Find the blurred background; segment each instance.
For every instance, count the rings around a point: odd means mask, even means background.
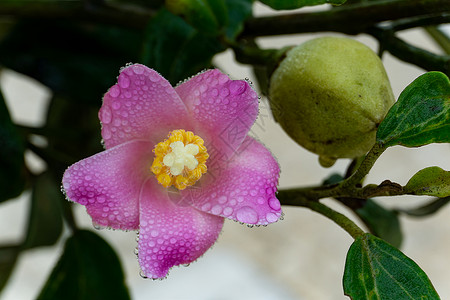
[[[227,220],[217,243],[198,260],[187,267],[175,267],[171,271],[168,278],[162,281],[144,280],[139,275],[139,266],[134,253],[136,233],[105,230],[96,231],[112,245],[120,257],[132,299],[326,299],[348,299],[343,295],[342,280],[346,253],[353,240],[347,233],[327,219],[304,208],[283,207],[285,219],[266,227],[252,228]],[[428,275],[442,299],[450,299],[450,258],[450,207],[447,206],[431,217],[421,219],[402,217],[401,222],[404,238],[402,251],[416,262]],[[334,172],[344,173],[350,160],[340,160],[333,167],[326,169],[320,166],[316,156],[294,143],[273,120],[266,100],[263,96],[260,105],[260,115],[252,129],[252,134],[266,145],[278,160],[281,167],[280,188],[315,185]],[[387,179],[404,185],[415,172],[429,166],[437,166],[450,171],[450,146],[446,144],[433,144],[415,149],[396,146],[388,149],[377,162],[367,178],[366,183],[378,183]],[[32,79],[3,68],[0,74],[0,85],[13,121],[26,126],[39,126],[45,122],[46,114],[52,95],[49,89]],[[21,255],[6,287],[0,296],[2,300],[23,300],[35,298],[46,281],[61,253],[67,231],[55,246],[31,249]],[[18,199],[0,204],[0,243],[12,243],[21,241],[26,228],[30,193],[25,191]],[[426,71],[403,62],[386,53],[383,59],[396,98],[409,83]],[[256,79],[250,67],[236,63],[232,51],[228,50],[215,56],[212,63],[234,79],[248,78],[256,84]],[[305,34],[257,39],[260,45],[268,48],[299,44],[314,37],[332,34]],[[440,49],[421,28],[402,32],[401,37],[432,52],[440,53]],[[427,199],[422,197],[401,196],[376,199],[388,207],[413,207]],[[80,226],[90,230],[95,230],[83,206],[75,204],[75,219]],[[45,162],[28,150],[25,156],[26,162],[36,174],[46,169]],[[359,35],[355,38],[377,51],[377,42],[371,36]],[[352,213],[334,201],[326,199],[326,203],[357,221]],[[274,13],[271,9],[256,3],[254,13],[258,16]],[[117,64],[117,74],[121,66]]]

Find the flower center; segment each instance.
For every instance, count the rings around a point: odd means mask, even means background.
[[[170,132],[167,139],[157,144],[154,149],[155,158],[151,167],[151,171],[156,175],[157,181],[165,187],[169,187],[173,185],[180,190],[182,190],[196,183],[207,170],[205,163],[209,156],[205,147],[203,139],[191,132],[180,129],[176,130]]]

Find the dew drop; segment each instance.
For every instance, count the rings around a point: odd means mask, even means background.
[[[144,70],[143,66],[139,65],[134,65],[132,68],[135,74],[143,74]]]
[[[253,224],[257,223],[258,219],[258,215],[256,211],[252,208],[247,206],[245,206],[241,208],[236,212],[236,217],[238,221],[249,224]]]
[[[212,214],[219,215],[222,211],[222,207],[219,205],[215,205],[212,209],[212,211],[211,209]]]
[[[243,93],[245,91],[246,87],[246,83],[243,81],[232,81],[229,86],[230,92],[233,95],[239,95]]]
[[[268,201],[269,206],[273,209],[278,211],[279,209],[280,211],[281,206],[279,200],[273,197],[271,197]]]
[[[267,222],[272,223],[277,221],[278,219],[277,215],[273,213],[270,212],[266,214],[266,218]]]
[[[159,232],[155,230],[152,230],[150,233],[151,236],[154,237],[158,236],[159,234]]]
[[[115,85],[111,87],[109,91],[110,96],[114,97],[115,98],[119,96],[120,94],[120,88],[116,85]]]
[[[121,106],[120,102],[119,101],[115,101],[112,103],[112,107],[114,110],[118,110]]]
[[[126,75],[123,73],[122,72],[119,76],[118,81],[119,86],[123,88],[128,88],[130,85],[130,80],[127,75]]]
[[[105,106],[101,109],[101,120],[103,124],[109,124],[111,122],[112,118],[112,113],[109,107]]]
[[[144,279],[148,279],[148,277],[146,276],[142,270],[139,272],[139,275]]]
[[[228,198],[225,196],[221,196],[216,200],[221,204],[223,204],[227,202]]]
[[[226,216],[228,216],[232,214],[233,210],[234,209],[230,207],[226,207],[225,209],[224,207],[223,214]]]
[[[229,95],[230,93],[229,89],[224,87],[224,89],[223,87],[220,91],[220,96],[225,97]]]
[[[93,223],[93,227],[97,230],[101,230],[105,229],[105,227],[98,224],[94,222]]]
[[[154,71],[152,71],[151,73],[150,71],[149,77],[152,82],[157,82],[161,79],[160,78],[159,74]]]

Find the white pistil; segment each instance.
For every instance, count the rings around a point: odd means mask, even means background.
[[[170,144],[171,152],[164,156],[163,160],[163,164],[170,168],[170,173],[174,176],[180,175],[186,166],[190,171],[196,168],[198,164],[197,160],[194,156],[199,153],[199,147],[194,144],[189,144],[185,146],[182,141],[177,141]]]

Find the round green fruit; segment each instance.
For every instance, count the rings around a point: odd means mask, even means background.
[[[330,166],[339,158],[353,158],[361,156],[368,152],[375,142],[376,130],[388,111],[395,101],[389,81],[382,63],[378,56],[370,48],[359,42],[348,38],[334,37],[324,37],[311,40],[294,48],[287,52],[285,57],[270,77],[269,95],[272,111],[276,120],[291,138],[305,148],[319,155],[319,161],[324,166]]]

